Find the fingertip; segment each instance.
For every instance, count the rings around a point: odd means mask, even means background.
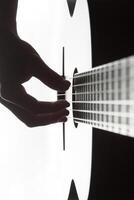
[[[67,122],[67,118],[66,116],[63,120],[64,123]]]
[[[65,101],[65,106],[68,107],[70,106],[70,103],[67,101]]]
[[[68,101],[67,103],[67,107],[70,107],[70,103]]]
[[[60,101],[59,99],[57,103],[59,103],[65,107],[69,107],[70,105],[71,104],[67,101],[62,99]]]
[[[64,123],[67,122],[68,118],[67,120],[67,117],[64,117],[59,121]]]
[[[66,90],[68,90],[71,84],[68,80],[65,80]]]
[[[61,87],[63,87],[59,90],[64,91],[68,90],[71,84],[68,80],[64,80]]]
[[[69,115],[69,111],[67,109],[66,111],[66,115],[68,116]]]
[[[65,79],[67,86],[68,84],[68,88],[71,84],[70,81],[66,80]]]

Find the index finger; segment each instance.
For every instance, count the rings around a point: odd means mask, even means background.
[[[35,55],[32,59],[31,67],[32,67],[33,76],[35,76],[37,78],[49,87],[55,90],[60,91],[65,91],[69,88],[70,84],[70,82],[66,80],[61,76],[54,71],[45,64],[42,59],[38,56]]]
[[[26,93],[26,92],[23,86],[21,85],[17,85],[13,86],[9,85],[10,86],[3,86],[1,90],[2,92],[2,98],[9,102],[10,102],[17,105],[18,106],[28,111],[35,113],[47,113],[56,112],[60,110],[64,109],[70,105],[67,101],[63,100],[61,100],[54,102],[47,102],[39,101],[30,95]]]

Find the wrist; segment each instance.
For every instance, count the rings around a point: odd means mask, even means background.
[[[6,30],[11,32],[15,34],[17,34],[16,22],[17,8],[18,4],[18,0],[0,0],[0,29],[2,30]]]
[[[16,35],[18,35],[17,32],[17,27],[16,20],[12,21],[8,20],[7,22],[3,20],[5,22],[1,22],[1,19],[0,22],[0,32],[4,32],[2,31],[6,32],[4,31],[8,32],[7,31],[11,32]]]

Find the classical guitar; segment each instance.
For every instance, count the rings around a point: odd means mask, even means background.
[[[50,48],[50,61],[49,65],[58,68],[57,72],[62,75],[71,82],[71,86],[65,94],[58,92],[58,99],[65,99],[70,102],[70,114],[66,123],[53,125],[53,129],[46,127],[42,127],[31,129],[25,127],[17,121],[17,123],[11,114],[2,106],[0,119],[3,130],[0,135],[0,170],[1,174],[0,189],[1,187],[0,197],[6,199],[23,199],[27,200],[31,199],[48,200],[87,200],[89,195],[92,163],[92,131],[94,127],[104,130],[110,131],[114,134],[120,134],[134,137],[134,94],[133,90],[134,80],[134,56],[124,58],[92,68],[92,49],[91,42],[90,15],[88,7],[87,0],[57,0],[52,15],[52,19],[48,20],[52,28],[50,36],[51,40]],[[70,198],[70,192],[75,189],[75,199]],[[36,85],[34,85],[33,90],[37,90]],[[51,2],[53,7],[54,1]]]

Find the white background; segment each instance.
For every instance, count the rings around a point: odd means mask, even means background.
[[[54,199],[54,188],[58,192],[57,184],[58,176],[58,171],[60,174],[60,167],[58,165],[56,158],[56,146],[59,145],[58,148],[62,148],[62,138],[61,125],[52,125],[31,129],[28,128],[13,115],[8,109],[1,105],[0,106],[0,170],[0,199],[5,200],[35,200]],[[56,55],[55,50],[57,47],[56,40],[58,43],[57,37],[59,37],[58,29],[56,28],[60,24],[56,24],[56,16],[58,17],[59,2],[52,0],[19,0],[19,5],[17,19],[18,23],[18,32],[21,38],[33,45],[33,46],[41,56],[46,63],[53,69],[58,71],[58,66],[61,67],[61,63],[60,56]],[[26,84],[27,91],[34,95],[36,97],[41,100],[56,100],[56,93],[45,86],[39,81],[33,78],[30,82]],[[51,190],[53,187],[53,193]]]

